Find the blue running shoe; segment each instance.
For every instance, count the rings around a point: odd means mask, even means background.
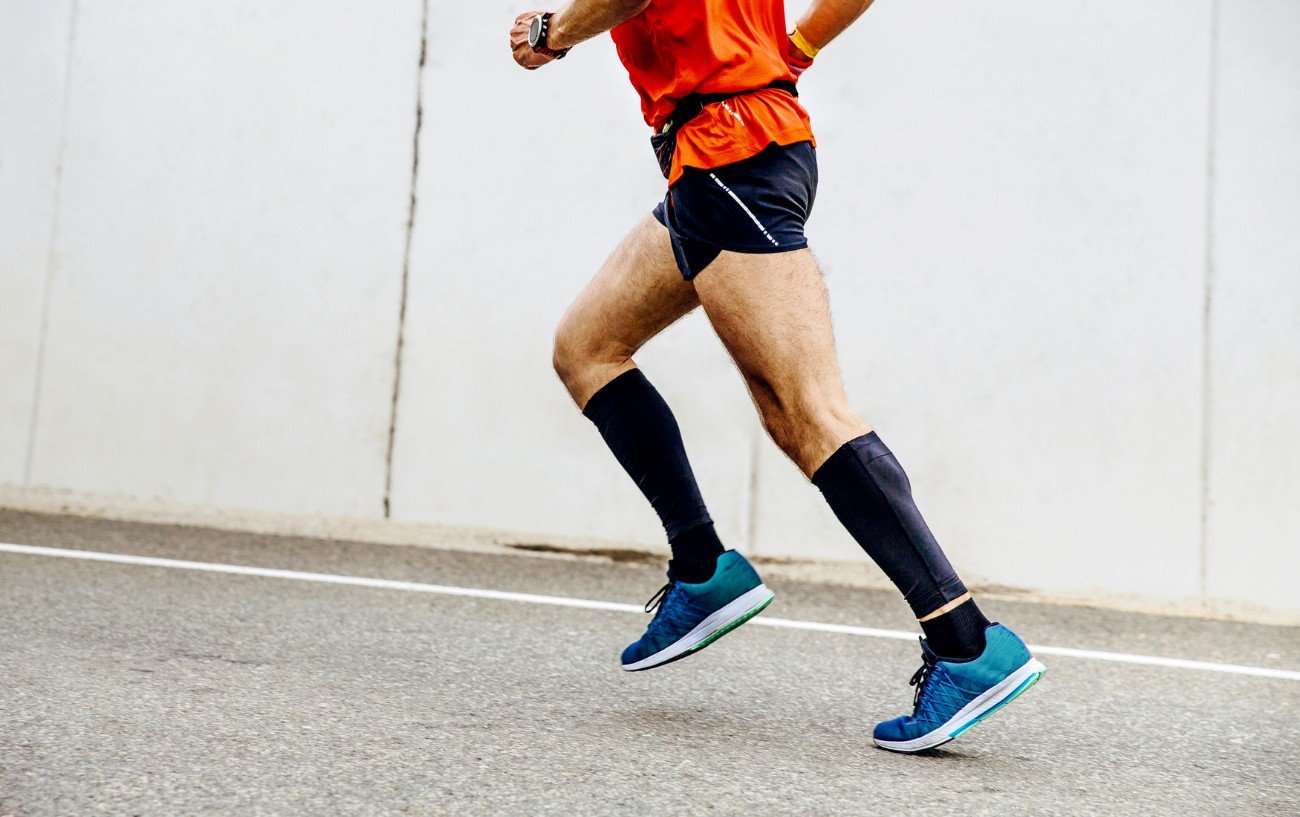
[[[719,557],[714,575],[703,583],[678,582],[669,572],[669,582],[646,603],[646,612],[654,611],[655,615],[642,637],[623,651],[621,661],[623,670],[636,671],[653,668],[685,657],[704,648],[762,611],[774,599],[774,593],[763,584],[756,571],[741,554],[729,549]]]
[[[939,658],[922,638],[923,664],[909,682],[918,688],[914,698],[914,714],[879,723],[874,730],[874,742],[881,748],[897,752],[912,753],[934,748],[950,741],[1012,701],[1040,679],[1046,668],[1034,658],[1021,640],[1009,629],[999,624],[991,624],[986,630],[986,646],[981,656],[965,661],[950,661]]]

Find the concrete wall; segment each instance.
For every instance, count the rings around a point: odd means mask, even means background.
[[[938,17],[925,3],[887,3],[824,64],[839,82],[808,82],[807,98],[822,137],[823,188],[812,233],[827,270],[850,395],[911,472],[922,507],[959,568],[1009,584],[1167,594],[1196,592],[1200,494],[1200,337],[1203,281],[1209,6],[1205,2],[1061,6],[1021,2],[957,5]],[[776,549],[786,543],[847,557],[855,547],[776,454],[764,453],[759,548]]]
[[[571,402],[550,369],[552,332],[565,308],[627,230],[647,214],[664,191],[636,102],[607,38],[575,52],[553,69],[524,75],[501,46],[510,15],[486,14],[474,4],[438,2],[424,111],[432,117],[423,133],[417,228],[413,245],[406,351],[394,470],[393,513],[403,519],[661,542],[657,519]],[[745,533],[752,409],[725,354],[701,316],[694,316],[657,341],[642,362],[680,414],[699,474],[725,533],[735,542]],[[468,113],[465,125],[448,127],[437,117],[442,110]],[[546,196],[514,189],[523,181]],[[451,82],[457,69],[475,82]],[[530,254],[537,247],[546,248],[539,263]]]
[[[0,482],[24,481],[33,416],[48,266],[51,262],[51,236],[55,221],[56,196],[71,18],[71,2],[5,1],[0,7],[0,118]]]
[[[420,73],[422,3],[192,3],[79,4],[5,0],[0,12],[0,481],[289,513],[382,516],[387,500],[396,519],[659,544],[657,521],[548,371],[550,334],[565,307],[620,237],[663,193],[631,91],[606,39],[578,48],[567,61],[527,76],[510,63],[502,40],[513,6],[429,1],[428,61]],[[1300,610],[1289,588],[1300,580],[1300,440],[1292,421],[1300,402],[1300,167],[1294,147],[1300,139],[1300,7],[1289,0],[1134,4],[1070,8],[1012,0],[991,4],[882,2],[808,74],[803,93],[819,135],[823,183],[810,233],[826,271],[851,398],[901,456],[933,526],[968,576],[1051,591],[1223,597]],[[727,540],[759,554],[862,559],[812,489],[761,435],[737,375],[698,314],[651,343],[640,361],[677,411],[707,496]],[[422,115],[394,448],[388,450],[418,100]]]
[[[368,8],[345,2],[211,2],[178,4],[155,0],[127,4],[79,3],[72,39],[49,36],[42,62],[69,66],[57,185],[56,242],[49,263],[7,265],[4,277],[37,275],[50,289],[30,479],[35,484],[291,512],[380,513],[409,185],[421,8],[418,0]],[[32,203],[48,210],[47,173],[34,182]],[[44,160],[59,134],[49,127],[30,158]],[[39,1],[5,5],[35,19],[49,15]],[[19,369],[14,394],[32,391],[32,377]],[[5,72],[6,94],[19,92],[26,79]]]
[[[1216,65],[1211,286],[1208,343],[1210,405],[1205,591],[1211,595],[1263,599],[1276,606],[1298,606],[1295,590],[1300,564],[1300,360],[1300,48],[1300,5],[1290,0],[1238,0],[1222,4]]]

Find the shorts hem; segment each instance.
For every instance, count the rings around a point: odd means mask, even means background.
[[[807,240],[794,244],[783,244],[779,246],[768,245],[764,246],[756,245],[752,247],[738,248],[719,246],[720,251],[746,255],[777,254],[796,251],[808,248],[809,244]]]

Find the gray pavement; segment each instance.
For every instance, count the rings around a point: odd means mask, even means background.
[[[910,708],[908,678],[919,661],[915,644],[853,636],[746,626],[697,656],[655,671],[628,675],[616,667],[617,652],[645,623],[634,614],[0,553],[0,815],[379,814],[909,814],[1295,815],[1300,812],[1300,682],[1050,656],[1045,680],[994,718],[929,756],[897,756],[870,747],[871,725]],[[661,572],[646,566],[299,539],[0,511],[0,541],[638,603],[659,587]],[[1011,602],[988,602],[988,611],[1036,643],[1300,670],[1300,629]],[[889,592],[775,581],[778,597],[769,614],[785,618],[910,630],[906,608]]]

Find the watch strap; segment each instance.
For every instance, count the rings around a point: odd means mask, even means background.
[[[540,14],[540,29],[536,43],[531,45],[535,52],[556,59],[561,59],[568,54],[569,49],[553,49],[548,46],[550,20],[554,15],[553,11]]]

